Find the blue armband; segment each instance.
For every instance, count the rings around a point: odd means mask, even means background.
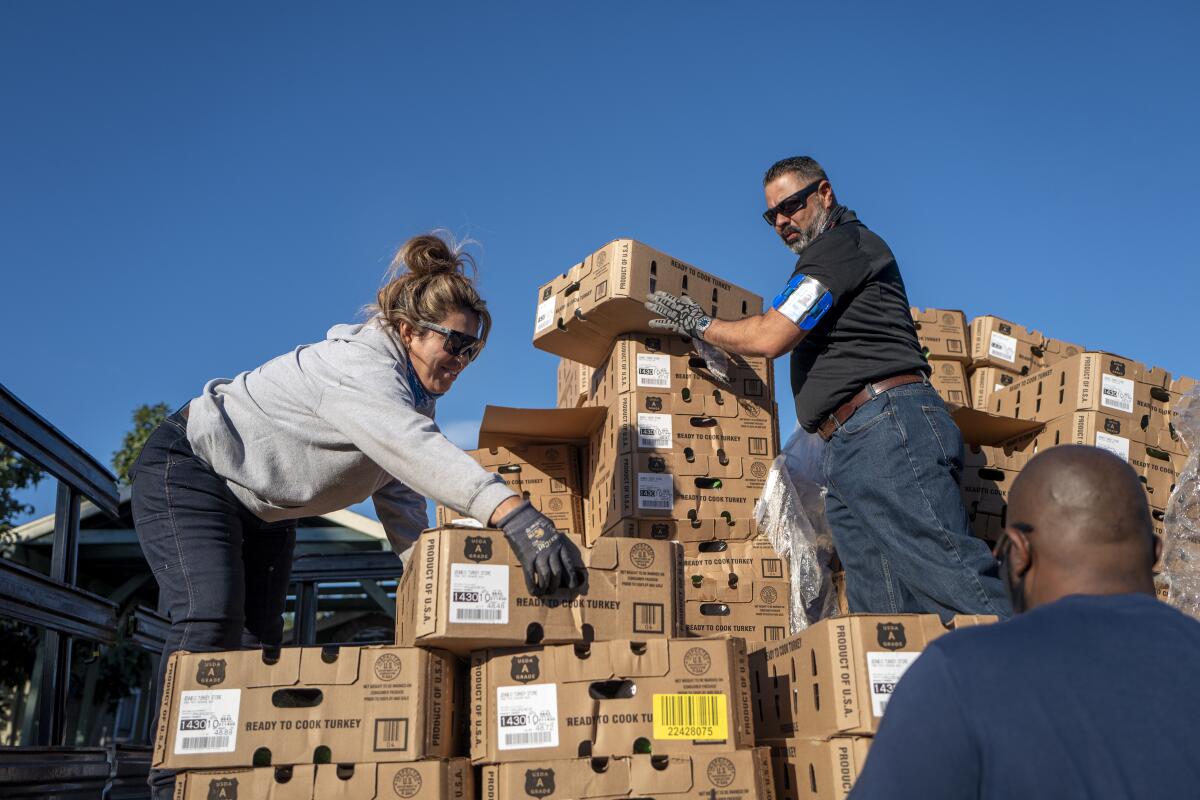
[[[833,294],[816,279],[801,273],[794,276],[773,301],[772,307],[795,324],[802,330],[807,331],[814,327],[833,304]]]

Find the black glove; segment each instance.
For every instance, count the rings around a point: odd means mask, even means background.
[[[587,572],[578,549],[567,537],[557,530],[551,520],[536,510],[528,500],[499,520],[496,526],[502,529],[522,565],[530,593],[535,596],[551,593],[562,587],[572,589],[581,588],[586,582]]]
[[[661,318],[650,320],[649,325],[654,328],[670,330],[682,335],[702,340],[704,334],[712,320],[695,301],[688,297],[679,297],[663,291],[657,291],[648,295],[644,307]]]

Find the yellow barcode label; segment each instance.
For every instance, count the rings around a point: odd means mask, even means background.
[[[663,740],[725,740],[729,738],[728,733],[727,697],[723,694],[654,694],[653,699],[653,738]]]

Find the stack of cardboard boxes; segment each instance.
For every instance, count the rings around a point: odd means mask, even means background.
[[[502,532],[473,526],[445,507],[436,510],[440,528],[421,535],[397,592],[397,642],[445,650],[470,660],[470,751],[484,797],[738,796],[748,799],[773,797],[769,751],[755,742],[746,640],[781,640],[788,632],[788,575],[784,562],[754,528],[753,509],[779,445],[771,364],[765,359],[732,358],[715,366],[684,337],[648,333],[644,294],[661,287],[700,298],[718,316],[759,313],[762,299],[635,241],[615,240],[539,290],[535,345],[561,355],[556,409],[527,410],[487,408],[474,459],[500,475],[576,540],[589,571],[586,589],[534,598]]]
[[[783,641],[754,650],[750,655],[755,724],[760,743],[771,747],[776,794],[780,800],[839,800],[846,797],[864,764],[868,749],[897,681],[929,643],[948,630],[936,615],[899,614],[895,615],[853,615],[824,620]],[[950,629],[994,621],[993,617],[958,616],[952,620]]]
[[[439,797],[468,800],[473,797],[473,777],[468,760],[459,756],[465,722],[464,685],[450,654],[407,647],[315,647],[215,653],[174,653],[168,659],[153,760],[154,768],[177,770],[175,800],[216,800],[257,797],[295,800]]]
[[[976,534],[994,542],[1005,524],[1008,489],[1029,458],[1044,448],[1062,444],[1088,444],[1106,449],[1128,461],[1141,476],[1159,534],[1166,505],[1187,455],[1185,446],[1171,425],[1171,409],[1196,381],[1116,355],[1057,340],[1013,322],[991,315],[976,318],[966,327],[962,312],[940,309],[912,310],[918,336],[933,370],[932,382],[947,402],[1004,417],[1036,423],[1030,429],[1006,440],[968,441],[962,491]],[[966,364],[967,393],[962,394],[959,363]]]

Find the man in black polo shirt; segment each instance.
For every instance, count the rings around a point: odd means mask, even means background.
[[[957,485],[962,467],[962,435],[928,381],[929,368],[920,351],[899,266],[887,245],[838,202],[825,172],[812,158],[798,157],[779,161],[765,174],[766,220],[799,259],[790,279],[765,314],[736,321],[713,319],[693,300],[658,291],[648,297],[647,308],[661,317],[650,324],[696,337],[734,353],[775,357],[792,352],[791,379],[799,424],[808,432],[824,438],[823,471],[827,489],[826,513],[844,569],[851,612],[906,612],[1011,614],[1011,606],[986,543],[973,537]]]

